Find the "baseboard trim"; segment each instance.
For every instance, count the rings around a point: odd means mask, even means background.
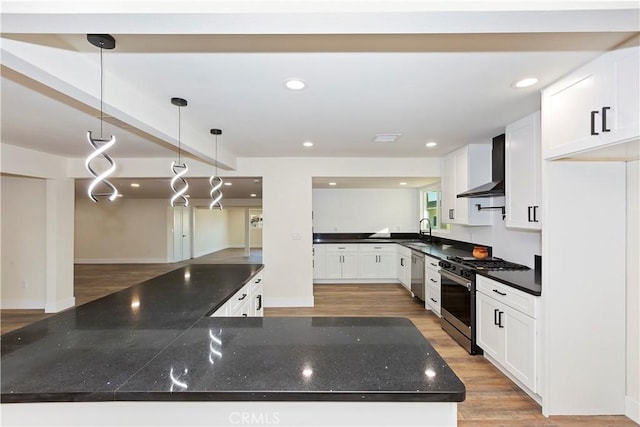
[[[396,279],[314,279],[313,282],[315,284],[375,284],[400,284],[401,282]]]
[[[45,313],[56,313],[71,307],[75,306],[75,297],[71,297],[69,298],[55,301],[54,303],[45,305]]]
[[[636,423],[640,424],[640,402],[635,400],[629,396],[625,396],[625,415]]]
[[[0,300],[0,308],[4,310],[5,309],[45,309],[45,302],[41,300],[23,299],[5,299]]]
[[[290,298],[284,297],[265,297],[264,303],[266,308],[273,308],[296,307],[314,307],[314,297],[312,296],[310,297],[294,297]]]
[[[74,262],[76,264],[165,264],[171,262],[164,258],[96,258],[94,259],[75,259]]]

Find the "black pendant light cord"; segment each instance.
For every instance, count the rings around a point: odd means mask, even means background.
[[[100,46],[100,138],[103,139],[103,43],[101,43]]]
[[[179,110],[179,121],[178,126],[179,130],[178,147],[178,164],[181,164],[181,108],[183,108],[179,106],[178,108]]]
[[[218,136],[216,133],[215,138],[215,176],[218,176]]]

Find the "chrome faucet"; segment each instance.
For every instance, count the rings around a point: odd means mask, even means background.
[[[432,228],[430,220],[428,217],[424,217],[426,218],[422,218],[419,222],[419,234],[422,236],[426,234],[423,232],[422,223],[426,220],[428,227],[429,243],[432,243]]]

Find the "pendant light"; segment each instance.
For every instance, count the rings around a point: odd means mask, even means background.
[[[178,106],[178,160],[171,163],[171,168],[174,175],[170,183],[171,188],[174,193],[170,200],[171,206],[182,205],[186,207],[189,206],[189,202],[186,193],[189,187],[187,182],[183,176],[187,173],[188,169],[187,165],[183,161],[181,164],[181,108],[187,105],[187,101],[184,99],[175,97],[170,99],[172,104]],[[179,180],[182,184],[181,188],[176,188]]]
[[[115,49],[115,40],[110,34],[87,34],[87,40],[93,45],[100,48],[100,138],[95,138],[89,130],[86,135],[88,143],[93,147],[94,151],[88,155],[85,161],[85,167],[90,174],[94,177],[88,188],[87,192],[90,199],[97,203],[100,197],[107,197],[109,201],[113,201],[119,196],[116,187],[107,179],[112,175],[116,168],[115,162],[106,152],[115,145],[116,139],[113,135],[109,138],[103,138],[103,49]],[[100,172],[96,170],[94,160],[101,156],[110,165],[107,169]],[[98,186],[102,188],[103,192],[95,192]]]
[[[218,143],[218,135],[222,135],[222,131],[219,129],[211,129],[210,132],[211,134],[215,135],[215,171],[214,175],[209,178],[210,187],[210,196],[212,200],[209,206],[209,209],[217,208],[222,210],[223,208],[221,201],[223,194],[220,189],[223,184],[222,178],[218,176],[218,157],[217,153]]]

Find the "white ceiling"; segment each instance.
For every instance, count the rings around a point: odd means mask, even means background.
[[[506,2],[494,2],[485,10],[474,4],[462,15],[427,11],[430,4],[442,11],[454,2],[399,2],[396,11],[392,2],[378,2],[367,7],[357,2],[344,3],[345,15],[334,1],[335,14],[276,14],[264,10],[256,3],[208,2],[206,13],[196,14],[202,2],[165,2],[157,7],[173,9],[173,14],[152,14],[152,5],[139,3],[136,13],[104,14],[91,12],[105,5],[125,7],[115,2],[47,3],[53,13],[38,11],[45,3],[33,1],[4,1],[3,23],[3,37],[83,56],[97,64],[100,51],[86,41],[86,32],[112,33],[116,40],[116,49],[104,51],[105,85],[108,90],[110,79],[124,80],[151,99],[161,100],[157,108],[173,119],[175,110],[168,100],[176,96],[188,99],[189,105],[182,109],[182,121],[210,139],[209,128],[222,128],[219,145],[238,157],[438,157],[470,142],[486,142],[503,131],[506,124],[540,108],[540,90],[559,77],[630,37],[628,13],[621,15],[616,10],[636,3],[620,1],[607,12],[603,2],[595,2],[580,12],[577,2],[567,10],[551,11],[529,6],[516,7],[507,14],[495,11],[506,6]],[[84,158],[90,150],[85,138],[86,130],[99,130],[96,109],[2,65],[2,142],[69,157]],[[148,133],[120,122],[118,126],[105,123],[105,133],[117,135],[118,144],[111,152],[114,157],[174,157],[176,140],[160,140],[167,131]],[[303,78],[309,86],[297,93],[284,89],[283,82],[290,77]],[[536,76],[540,82],[532,88],[514,90],[510,83],[527,76]],[[378,133],[402,134],[395,143],[372,143]],[[320,2],[290,2],[291,11],[303,4],[324,10]],[[97,87],[100,76],[86,75],[90,70],[76,70]],[[182,15],[174,11],[189,4],[189,12]],[[432,140],[439,144],[430,150],[424,145]],[[314,141],[313,148],[303,148],[303,141]],[[86,8],[73,14],[72,7]],[[563,9],[553,2],[551,9]],[[412,5],[421,5],[414,14]],[[464,23],[470,30],[459,30]],[[366,14],[356,13],[361,6]]]

